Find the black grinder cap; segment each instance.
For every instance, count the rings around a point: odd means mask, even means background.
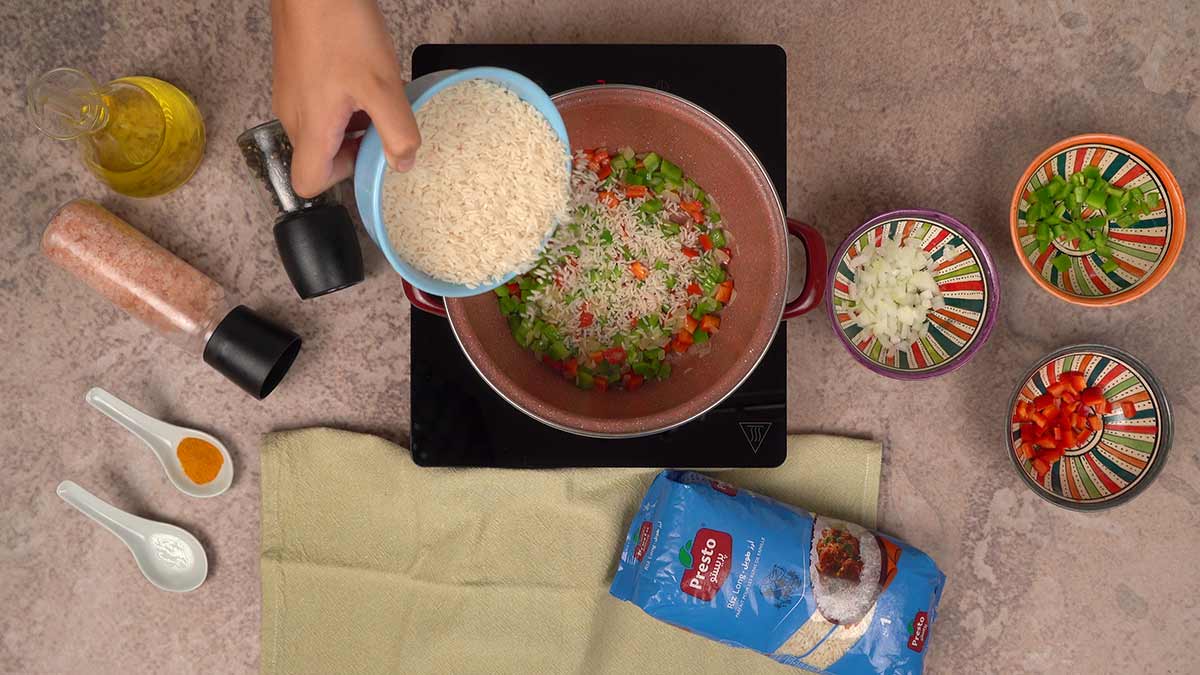
[[[250,128],[238,136],[237,143],[260,192],[276,212],[275,239],[282,263],[291,282],[302,299],[308,299],[336,291],[361,282],[364,278],[362,255],[354,224],[347,210],[338,201],[333,188],[309,199],[295,194],[291,180],[292,146],[279,120],[272,121]]]
[[[285,376],[300,350],[301,338],[290,330],[262,316],[245,306],[239,305],[230,311],[215,328],[205,345],[202,360],[250,394],[261,400],[271,393]]]
[[[302,299],[308,299],[353,286],[364,279],[364,270],[361,250],[353,222],[346,208],[340,204],[328,204],[293,213],[279,220],[274,227],[274,236],[284,268],[293,286]]]

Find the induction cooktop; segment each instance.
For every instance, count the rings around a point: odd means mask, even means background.
[[[517,410],[494,392],[473,368],[456,341],[447,320],[413,308],[411,330],[411,443],[414,462],[424,466],[470,466],[539,468],[616,466],[633,467],[774,467],[786,459],[786,324],[782,324],[757,369],[734,393],[705,415],[677,428],[655,435],[626,439],[604,439],[584,437],[553,429]],[[745,140],[763,163],[784,203],[786,174],[786,54],[774,45],[466,45],[426,44],[413,51],[413,77],[440,70],[482,66],[499,66],[525,74],[550,94],[595,83],[635,84],[656,88],[688,99],[720,118]]]

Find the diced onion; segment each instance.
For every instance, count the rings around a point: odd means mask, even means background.
[[[902,245],[888,238],[880,247],[866,249],[848,261],[848,265],[855,274],[854,282],[849,285],[848,296],[852,302],[850,313],[854,320],[865,332],[863,337],[874,336],[889,350],[898,350],[925,336],[928,331],[928,313],[944,307],[944,302],[932,274],[933,259],[915,242]]]

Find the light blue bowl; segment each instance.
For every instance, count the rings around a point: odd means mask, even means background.
[[[389,242],[381,211],[382,192],[386,161],[380,137],[373,124],[365,132],[357,157],[354,176],[354,186],[357,205],[362,221],[372,241],[378,246],[394,269],[412,285],[424,291],[446,297],[466,297],[488,292],[516,277],[516,269],[492,286],[471,287],[439,280],[413,267],[397,254]],[[550,98],[537,84],[517,72],[493,67],[476,67],[460,70],[444,70],[418,77],[406,86],[405,92],[413,110],[417,111],[435,94],[448,86],[471,79],[483,79],[506,87],[521,99],[529,103],[544,116],[561,141],[568,155],[567,164],[570,172],[570,145],[564,122]]]

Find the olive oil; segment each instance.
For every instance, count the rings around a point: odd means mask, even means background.
[[[152,197],[172,191],[190,178],[202,159],[205,143],[204,122],[195,104],[188,95],[170,83],[151,77],[138,76],[119,78],[99,87],[87,74],[77,70],[60,68],[46,74],[30,87],[28,106],[33,121],[44,133],[61,140],[74,140],[88,169],[117,192],[134,197]]]

